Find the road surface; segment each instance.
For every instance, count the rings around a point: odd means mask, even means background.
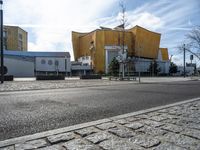
[[[200,97],[200,81],[186,81],[182,82],[149,84],[131,84],[123,85],[90,87],[61,89],[53,90],[28,91],[10,92],[0,92],[0,140],[3,140],[16,137],[63,127],[71,126],[72,125],[96,120],[114,116],[158,106],[172,103],[192,98]]]

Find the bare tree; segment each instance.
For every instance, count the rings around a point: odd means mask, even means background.
[[[122,43],[123,42],[122,44],[123,48],[123,53],[124,53],[125,39],[125,29],[127,21],[126,14],[126,9],[125,5],[123,1],[120,1],[119,5],[121,10],[121,12],[120,16],[121,14],[120,19],[120,26],[117,27],[122,28],[123,34],[122,41],[123,39]]]
[[[120,17],[121,26],[124,30],[125,29],[127,21],[126,14],[126,9],[125,5],[123,1],[122,0],[119,4],[121,11],[121,19]]]
[[[200,26],[196,26],[193,30],[186,35],[186,36],[189,41],[189,45],[190,44],[192,48],[196,50],[196,52],[200,52]]]
[[[121,14],[120,18],[121,16],[120,20],[120,24],[121,22],[120,26],[117,27],[121,30],[122,28],[122,54],[126,53],[125,52],[125,28],[127,20],[126,17],[126,8],[124,2],[120,1],[119,5],[121,9],[121,12],[120,16]],[[122,78],[126,77],[125,76],[125,64],[126,60],[122,60]]]
[[[189,52],[190,53],[200,60],[200,54],[198,52],[194,51],[193,50],[193,45],[192,47],[191,43],[186,43],[188,44],[182,44],[177,47],[177,49],[181,52],[183,52],[185,47],[185,51]]]
[[[185,52],[186,51],[190,53],[200,60],[200,26],[196,26],[195,28],[191,30],[187,35],[186,33],[186,41],[185,43],[178,46],[177,49],[181,52],[183,52],[185,47]]]

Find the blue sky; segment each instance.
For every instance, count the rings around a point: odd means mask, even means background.
[[[29,41],[28,46],[30,51],[69,51],[73,57],[71,38],[71,31],[76,31],[85,32],[93,30],[101,26],[114,27],[119,24],[120,9],[119,4],[120,0],[76,0],[78,1],[67,0],[4,0],[4,24],[9,25],[17,25],[28,31],[29,37],[28,35]],[[182,55],[174,48],[185,40],[184,35],[188,33],[194,25],[200,25],[200,0],[123,0],[127,9],[126,16],[128,20],[128,24],[127,28],[130,28],[136,25],[139,25],[156,32],[160,32],[162,34],[161,47],[169,47],[169,55],[173,55],[172,60],[181,66],[182,62]]]

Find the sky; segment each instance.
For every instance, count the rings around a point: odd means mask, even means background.
[[[167,47],[169,50],[169,56],[173,55],[172,60],[179,65],[183,65],[182,54],[178,51],[176,47],[186,41],[185,36],[195,25],[200,25],[200,0],[57,0],[4,0],[4,25],[14,25],[22,28],[28,32],[28,51],[66,51],[70,52],[73,61],[73,52],[71,38],[71,31],[84,32],[88,32],[103,26],[112,28],[120,24],[120,10],[119,3],[122,1],[126,7],[127,29],[138,25],[162,34],[160,47]],[[187,56],[187,61],[189,61],[189,56]]]

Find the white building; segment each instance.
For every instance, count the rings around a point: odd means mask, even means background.
[[[9,51],[5,50],[4,53],[4,66],[6,66],[8,70],[8,74],[13,76],[16,77],[32,77],[38,74],[64,74],[69,75],[71,71],[70,53],[66,52],[29,52],[13,51]]]
[[[73,61],[72,63],[71,61],[71,75],[73,76],[77,76],[89,74],[93,73],[93,71],[91,65],[88,65],[88,63],[85,63]]]
[[[188,76],[194,75],[195,71],[194,67],[187,67],[186,65],[185,69],[185,73],[187,77]],[[184,67],[183,66],[179,66],[177,67],[177,71],[176,75],[180,75],[178,76],[183,75],[184,75]]]
[[[91,57],[92,56],[83,56],[79,58],[78,61],[79,62],[83,65],[91,65],[92,62]]]

